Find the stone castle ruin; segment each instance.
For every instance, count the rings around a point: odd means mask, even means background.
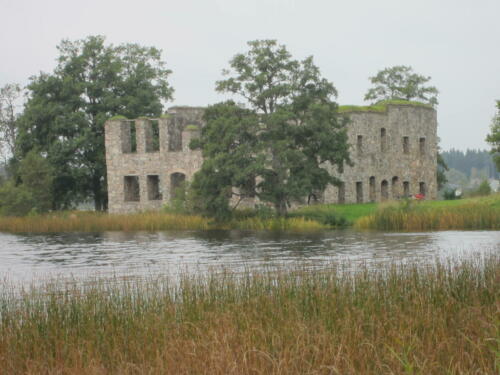
[[[344,181],[339,187],[329,186],[317,200],[322,203],[349,203],[376,202],[422,194],[428,199],[437,199],[437,125],[436,112],[432,107],[415,104],[387,104],[371,111],[369,107],[347,107],[341,112],[351,119],[348,128],[348,139],[353,166],[345,166],[341,174],[332,168],[330,172]],[[200,135],[200,129],[204,126],[203,115],[204,109],[199,107],[171,107],[167,114],[157,119],[140,118],[135,120],[115,119],[108,120],[105,125],[105,136],[109,207],[110,213],[124,213],[149,210],[157,210],[171,201],[176,190],[186,181],[190,181],[203,162],[201,151],[189,149],[190,140]]]

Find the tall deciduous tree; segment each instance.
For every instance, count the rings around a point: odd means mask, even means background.
[[[370,80],[374,87],[370,88],[366,94],[364,100],[376,102],[384,100],[392,100],[396,99],[409,101],[414,100],[437,106],[438,102],[437,98],[438,90],[433,86],[426,86],[426,83],[430,81],[431,77],[427,77],[414,73],[410,66],[394,66],[379,71],[376,76],[370,77]]]
[[[16,108],[17,105],[22,93],[21,87],[17,84],[8,84],[1,88],[0,89],[0,154],[5,164],[15,153],[16,138],[18,131],[16,122],[18,115]]]
[[[491,132],[487,136],[486,141],[492,146],[491,152],[498,171],[500,171],[500,100],[496,102],[497,108],[497,113],[494,117],[491,124]]]
[[[58,64],[52,74],[42,73],[32,79],[28,86],[29,96],[24,112],[19,121],[18,150],[18,158],[22,158],[29,151],[34,148],[47,155],[47,159],[54,166],[54,208],[58,208],[68,206],[82,198],[92,197],[97,210],[105,209],[107,201],[105,156],[104,143],[104,121],[114,115],[122,115],[132,118],[143,116],[157,116],[161,114],[164,101],[172,97],[173,90],[166,80],[170,72],[161,58],[161,51],[152,47],[145,47],[135,44],[127,44],[116,46],[105,44],[105,38],[101,36],[91,36],[79,41],[63,41],[58,47],[59,53]]]
[[[223,71],[227,78],[217,82],[217,91],[236,95],[245,100],[246,109],[240,108],[233,102],[222,103],[209,108],[206,113],[207,126],[202,130],[200,139],[192,143],[192,147],[202,149],[205,161],[201,170],[195,178],[193,186],[209,202],[213,202],[212,212],[223,211],[232,193],[242,196],[257,196],[260,200],[273,204],[279,216],[286,213],[291,201],[300,200],[314,192],[322,191],[330,184],[339,184],[339,180],[330,173],[328,164],[338,167],[350,162],[348,150],[346,127],[347,120],[337,113],[338,106],[334,100],[337,94],[333,84],[322,78],[311,56],[302,61],[294,60],[286,48],[273,40],[249,41],[249,51],[238,54],[230,61],[230,69]]]

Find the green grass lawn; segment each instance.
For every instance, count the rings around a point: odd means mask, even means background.
[[[319,221],[323,223],[335,226],[348,226],[352,225],[359,219],[376,213],[378,208],[390,205],[397,205],[398,201],[391,201],[383,203],[338,204],[325,204],[306,206],[291,212],[289,216],[296,217],[304,217],[310,219]],[[412,201],[414,207],[431,210],[435,209],[438,210],[448,208],[468,207],[474,205],[487,206],[500,209],[500,194],[493,194],[489,196],[469,198],[453,200],[433,200],[417,202]],[[398,202],[402,204],[403,200]]]

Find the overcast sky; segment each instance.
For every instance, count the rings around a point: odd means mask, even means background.
[[[105,35],[109,43],[133,42],[160,48],[169,68],[173,70],[170,81],[175,89],[175,100],[168,105],[207,105],[224,99],[214,91],[215,81],[221,78],[221,71],[235,53],[246,51],[246,41],[258,39],[276,39],[287,46],[292,55],[299,60],[312,54],[324,77],[333,82],[339,92],[338,103],[364,105],[363,97],[370,85],[368,78],[385,67],[396,65],[411,65],[417,73],[432,77],[431,83],[439,89],[438,131],[443,149],[488,148],[484,140],[495,111],[495,100],[500,100],[500,0],[422,0],[416,1],[392,0],[365,1],[307,0],[166,0],[162,1],[96,0],[0,0],[0,86],[15,82],[27,85],[30,76],[54,70],[57,53],[56,47],[62,39],[78,39],[97,34]]]

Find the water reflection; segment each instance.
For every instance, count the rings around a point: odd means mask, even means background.
[[[35,235],[0,234],[0,275],[16,281],[30,280],[36,277],[59,275],[86,275],[95,273],[139,276],[146,273],[157,272],[175,273],[180,270],[198,272],[208,268],[222,266],[228,269],[237,271],[249,266],[280,265],[305,261],[319,266],[325,262],[350,260],[369,263],[393,260],[430,259],[500,250],[500,231],[407,233],[358,232],[352,230],[323,232],[319,234],[291,234],[264,232],[220,231],[199,232],[195,231],[146,233],[105,232],[101,233],[70,233]]]

